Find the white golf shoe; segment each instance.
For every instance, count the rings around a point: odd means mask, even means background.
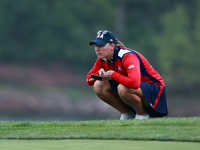
[[[149,119],[150,117],[151,116],[147,113],[144,115],[139,115],[137,114],[135,115],[135,119],[139,119],[140,120],[145,119]]]
[[[121,114],[120,120],[126,120],[135,118],[135,114],[131,111],[129,113],[125,113]]]

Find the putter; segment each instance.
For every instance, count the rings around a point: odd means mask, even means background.
[[[102,81],[103,78],[102,77],[97,75],[91,74],[91,78]]]

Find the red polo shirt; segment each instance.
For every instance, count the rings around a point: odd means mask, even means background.
[[[102,68],[103,68],[108,71],[108,70],[112,70],[116,71],[112,74],[112,80],[115,80],[121,84],[122,84],[130,88],[138,89],[140,86],[141,81],[155,84],[165,86],[163,78],[162,78],[158,72],[154,70],[154,69],[143,55],[138,52],[137,51],[126,48],[116,47],[113,54],[113,58],[110,62],[105,59],[101,59],[97,58],[96,62],[92,69],[91,69],[87,75],[87,82],[90,86],[93,85],[96,80],[90,77],[92,73],[93,74],[99,75],[98,71]]]

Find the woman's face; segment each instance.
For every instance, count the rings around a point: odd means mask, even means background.
[[[113,44],[108,43],[102,46],[98,45],[96,45],[95,49],[96,55],[97,53],[98,58],[102,59],[105,58],[110,61],[112,60],[113,53],[115,45],[112,43]]]

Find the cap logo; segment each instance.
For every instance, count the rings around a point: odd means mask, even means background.
[[[98,34],[96,38],[100,38],[103,39],[104,35],[105,34]]]

